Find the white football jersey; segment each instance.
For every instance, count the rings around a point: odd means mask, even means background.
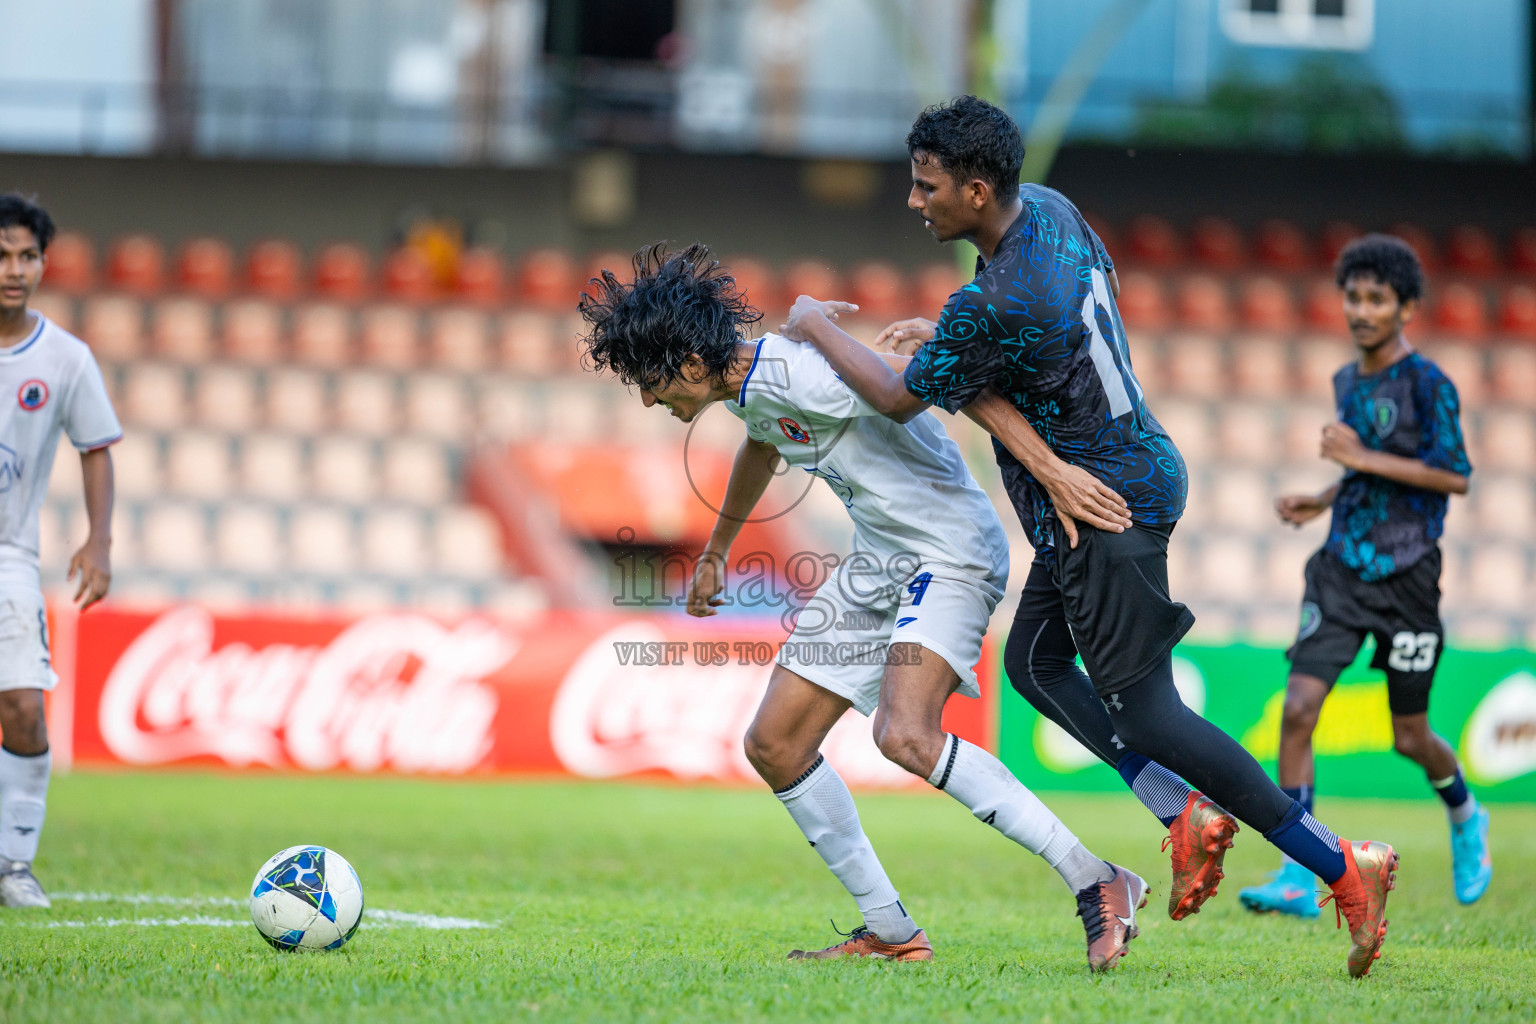
[[[22,342],[0,350],[0,591],[38,588],[39,517],[62,430],[82,453],[107,446],[121,438],[121,427],[108,398],[101,373],[87,345],[34,310],[37,328]]]
[[[881,565],[912,568],[912,559],[952,566],[1005,588],[1009,558],[1005,533],[991,500],[972,477],[957,446],[930,411],[903,424],[882,415],[847,386],[816,348],[769,333],[760,338],[754,360],[737,398],[725,402],[755,440],[771,444],[788,463],[822,478],[844,504],[855,525],[853,549],[879,558]]]

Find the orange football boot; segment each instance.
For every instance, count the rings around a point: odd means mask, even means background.
[[[1087,939],[1087,953],[1091,970],[1098,972],[1108,971],[1126,954],[1128,941],[1138,936],[1135,912],[1146,905],[1148,886],[1144,880],[1123,868],[1111,864],[1114,873],[1111,879],[1085,888],[1077,894],[1078,916],[1082,917]]]
[[[864,926],[859,926],[852,931],[844,941],[824,949],[812,951],[794,950],[787,955],[789,960],[821,960],[852,956],[883,960],[902,961],[932,961],[933,949],[923,930],[919,930],[905,942],[897,944],[883,942]]]
[[[1205,901],[1216,895],[1219,881],[1224,877],[1223,866],[1225,851],[1233,846],[1233,837],[1239,830],[1237,822],[1202,794],[1192,790],[1188,796],[1185,808],[1169,827],[1169,835],[1161,845],[1164,852],[1172,845],[1172,881],[1168,902],[1169,917],[1176,921],[1198,912]]]
[[[1336,910],[1336,923],[1341,916],[1349,923],[1351,934],[1351,947],[1347,962],[1350,977],[1359,978],[1366,976],[1379,954],[1388,932],[1388,922],[1384,916],[1388,893],[1394,888],[1398,856],[1390,845],[1374,841],[1350,842],[1340,840],[1346,864],[1345,874],[1330,886],[1332,891],[1319,902],[1320,907],[1333,900]]]

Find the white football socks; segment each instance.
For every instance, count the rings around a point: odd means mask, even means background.
[[[888,944],[907,942],[919,929],[903,907],[898,895],[864,833],[851,794],[843,780],[825,759],[819,755],[815,763],[790,786],[775,792],[812,846],[856,901],[868,929]]]
[[[0,747],[0,860],[31,862],[35,859],[46,811],[46,796],[51,770],[51,752],[30,756],[20,756]]]
[[[929,783],[964,804],[978,820],[990,825],[1010,839],[1046,860],[1060,875],[1074,894],[1093,884],[1113,878],[1113,871],[1105,862],[1089,854],[1072,832],[992,754],[949,733]]]

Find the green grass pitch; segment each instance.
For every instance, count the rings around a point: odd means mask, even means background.
[[[1273,867],[1275,853],[1247,829],[1238,836],[1221,894],[1197,917],[1178,925],[1166,919],[1167,858],[1157,850],[1163,830],[1128,797],[1046,796],[1091,848],[1144,874],[1155,888],[1130,955],[1109,977],[1089,976],[1073,900],[1050,869],[934,793],[860,795],[864,824],[914,916],[928,929],[939,958],[934,964],[784,963],[787,949],[831,943],[830,916],[845,929],[859,921],[851,903],[768,792],[626,784],[469,782],[266,776],[78,773],[55,778],[38,875],[53,892],[182,898],[180,903],[58,898],[52,911],[0,910],[0,1021],[419,1021],[595,1020],[972,1021],[1387,1021],[1536,1019],[1536,893],[1536,807],[1494,806],[1495,883],[1478,907],[1460,908],[1450,893],[1446,823],[1436,802],[1321,802],[1322,816],[1345,834],[1392,840],[1403,856],[1385,955],[1363,983],[1345,976],[1346,934],[1335,930],[1332,910],[1313,923],[1249,916],[1235,894]],[[300,841],[332,845],[358,867],[370,908],[472,919],[492,926],[438,930],[370,916],[350,946],[336,953],[280,954],[259,941],[239,900],[267,855]],[[240,920],[240,927],[172,921]]]

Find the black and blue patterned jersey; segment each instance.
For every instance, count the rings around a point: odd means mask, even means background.
[[[978,264],[977,277],[952,295],[939,319],[934,339],[921,347],[904,375],[910,393],[954,413],[990,386],[1010,400],[1057,456],[1094,474],[1125,497],[1135,522],[1170,525],[1184,512],[1188,479],[1181,453],[1149,411],[1133,371],[1122,322],[1106,276],[1114,267],[1104,247],[1073,204],[1057,191],[1029,183],[1019,189],[1024,208],[1000,242],[989,265]],[[994,439],[994,449],[1008,494],[1037,551],[1051,555],[1056,514],[1044,488]]]
[[[1434,362],[1413,352],[1375,375],[1363,375],[1355,362],[1338,371],[1333,381],[1339,421],[1353,428],[1367,448],[1424,462],[1428,466],[1464,475],[1472,473],[1459,422],[1459,400],[1454,384]],[[1365,581],[1378,581],[1405,570],[1434,550],[1441,535],[1449,496],[1367,473],[1346,470],[1332,507],[1332,522],[1325,548]]]

